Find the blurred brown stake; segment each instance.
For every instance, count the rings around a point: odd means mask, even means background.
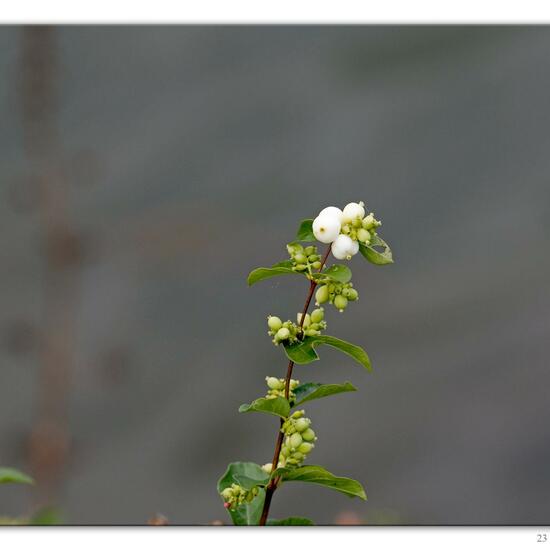
[[[38,188],[35,193],[40,199],[37,209],[40,218],[42,251],[44,256],[43,291],[44,298],[42,330],[40,342],[35,423],[29,439],[29,463],[36,484],[33,494],[35,507],[54,505],[58,498],[68,460],[70,445],[67,411],[71,375],[74,359],[75,326],[78,271],[81,254],[81,244],[71,224],[68,201],[68,184],[63,175],[61,148],[56,127],[58,67],[55,28],[46,26],[28,26],[22,28],[20,37],[19,84],[20,109],[25,150],[31,179]]]

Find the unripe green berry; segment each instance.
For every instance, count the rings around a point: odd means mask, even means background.
[[[307,442],[310,442],[315,440],[315,432],[310,428],[308,428],[300,434],[303,440]]]
[[[337,295],[334,300],[334,306],[341,312],[346,308],[348,303],[348,299],[345,297],[341,295]]]
[[[307,258],[304,254],[300,253],[294,256],[294,260],[299,264],[304,264],[307,262]]]
[[[304,442],[298,447],[298,451],[303,454],[306,455],[313,449],[314,445],[310,443],[306,442]]]
[[[305,410],[297,410],[299,411],[295,411],[291,416],[291,418],[298,419],[298,418],[302,418],[305,414]]]
[[[311,422],[309,419],[305,418],[301,418],[297,420],[296,420],[295,424],[294,424],[297,431],[301,432],[307,429],[309,426]]]
[[[305,253],[308,257],[316,252],[316,247],[312,246],[307,246],[304,250],[304,255]]]
[[[320,269],[322,264],[321,263],[320,261],[315,261],[312,263],[312,267],[315,269]]]
[[[294,449],[298,448],[302,443],[302,438],[300,434],[296,433],[294,433],[289,439],[290,447]]]
[[[369,231],[363,228],[360,228],[357,232],[357,236],[358,240],[364,243],[369,243],[371,238],[371,235]]]
[[[348,297],[347,295],[348,300],[353,301],[357,300],[358,298],[358,293],[355,289],[351,288],[349,289],[348,290]]]
[[[328,301],[329,297],[329,290],[327,286],[323,285],[317,289],[315,296],[317,304],[321,304]]]
[[[311,321],[314,323],[318,323],[324,319],[324,310],[323,308],[319,308],[312,311],[311,316]]]
[[[282,326],[282,322],[281,319],[275,316],[269,316],[268,319],[268,325],[271,330],[275,332],[279,330]]]
[[[299,452],[295,452],[294,454],[293,452],[292,459],[293,459],[297,461],[302,461],[305,457],[305,455],[303,453]]]
[[[266,380],[268,387],[273,390],[280,390],[284,388],[284,383],[281,383],[279,379],[274,377],[267,377]]]
[[[290,336],[290,332],[287,328],[283,327],[284,328],[280,328],[276,334],[276,338],[280,341],[288,339]]]
[[[304,264],[297,264],[295,267],[297,271],[303,271],[307,269],[307,266]]]

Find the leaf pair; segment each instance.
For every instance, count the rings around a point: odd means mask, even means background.
[[[342,493],[350,497],[357,497],[366,500],[366,494],[360,483],[350,478],[335,476],[324,468],[316,465],[302,466],[294,469],[284,468],[279,468],[270,476],[265,473],[259,465],[251,462],[235,462],[228,465],[227,470],[218,482],[217,488],[219,493],[234,483],[241,485],[244,489],[249,490],[255,487],[259,487],[259,493],[250,503],[246,503],[233,510],[227,509],[235,525],[258,525],[259,523],[265,499],[265,487],[273,477],[279,477],[281,482],[300,481],[324,486]],[[267,525],[312,525],[311,521],[305,518],[288,518],[284,520],[270,520]]]
[[[299,406],[306,402],[345,392],[356,391],[356,389],[349,381],[342,384],[331,384],[309,383],[302,384],[294,389],[295,399],[291,405],[288,400],[283,397],[277,397],[273,399],[261,398],[257,399],[249,404],[244,404],[239,407],[239,412],[261,412],[277,416],[284,419],[288,418],[291,408]]]
[[[316,336],[310,336],[306,337],[301,341],[292,345],[284,344],[285,352],[288,358],[298,364],[307,364],[320,359],[314,348],[319,345],[324,344],[338,349],[351,357],[370,371],[371,367],[370,359],[365,351],[360,347],[340,339],[326,335],[320,335]]]

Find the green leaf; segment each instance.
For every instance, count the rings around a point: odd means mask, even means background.
[[[29,522],[30,525],[59,525],[63,523],[63,519],[61,514],[59,510],[53,507],[47,507],[39,509],[30,519]]]
[[[295,387],[294,393],[296,397],[292,406],[294,407],[302,404],[306,402],[340,393],[347,392],[357,391],[355,387],[349,382],[345,382],[344,384],[330,384],[308,383],[302,384],[296,388]]]
[[[357,481],[350,478],[342,477],[337,477],[322,467],[317,465],[309,465],[293,469],[283,468],[278,469],[271,475],[281,476],[282,482],[297,481],[319,484],[340,492],[351,497],[358,497],[364,500],[367,500],[366,494],[361,484]]]
[[[359,248],[361,253],[367,260],[376,265],[384,265],[393,263],[393,259],[392,252],[388,244],[382,239],[378,235],[374,235],[371,239],[371,241],[369,245],[360,244]],[[382,248],[384,250],[378,250],[374,247]]]
[[[304,219],[301,223],[297,232],[297,240],[302,241],[311,242],[316,240],[313,231],[312,227],[313,219]]]
[[[0,483],[13,483],[30,484],[34,484],[34,480],[29,476],[17,470],[12,468],[0,467]]]
[[[293,271],[292,268],[285,265],[280,265],[276,264],[269,268],[258,268],[250,272],[248,276],[247,281],[248,285],[250,286],[262,280],[277,276],[284,275],[292,274],[301,275],[301,272]]]
[[[290,517],[282,520],[270,519],[269,518],[266,524],[268,526],[313,526],[314,524],[312,521],[306,518],[298,517]]]
[[[261,412],[278,416],[285,419],[289,416],[290,408],[289,401],[282,397],[277,397],[273,399],[259,398],[249,404],[242,404],[239,408],[239,412],[243,413],[246,412]]]
[[[335,264],[324,270],[322,272],[313,274],[313,279],[317,280],[330,279],[330,280],[342,283],[346,283],[350,281],[352,277],[352,273],[349,267],[341,264]]]
[[[320,359],[313,347],[323,344],[336,348],[350,356],[369,370],[371,370],[371,365],[369,357],[361,347],[331,336],[323,335],[305,337],[303,341],[290,345],[284,344],[285,352],[288,358],[298,364],[307,364]]]
[[[234,510],[228,510],[234,525],[258,525],[261,515],[265,498],[265,491],[263,488],[268,482],[270,477],[261,469],[260,465],[250,462],[235,462],[229,464],[227,470],[218,482],[217,489],[219,493],[234,483],[240,484],[246,483],[249,491],[254,486],[260,486],[259,494],[249,503],[245,503]]]

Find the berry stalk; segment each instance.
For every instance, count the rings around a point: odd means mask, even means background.
[[[266,487],[266,494],[262,513],[259,524],[261,527],[266,524],[273,494],[277,487],[279,479],[274,477]],[[300,320],[299,327],[302,328],[317,284],[313,279],[310,279],[310,285],[309,289]],[[281,418],[272,464],[272,471],[276,470],[278,462],[284,435],[281,429],[284,422]],[[294,361],[289,361],[285,381],[285,398],[289,399],[290,382],[294,365]],[[321,261],[321,265],[318,271],[320,272],[323,268],[331,251],[331,246],[329,245]]]

